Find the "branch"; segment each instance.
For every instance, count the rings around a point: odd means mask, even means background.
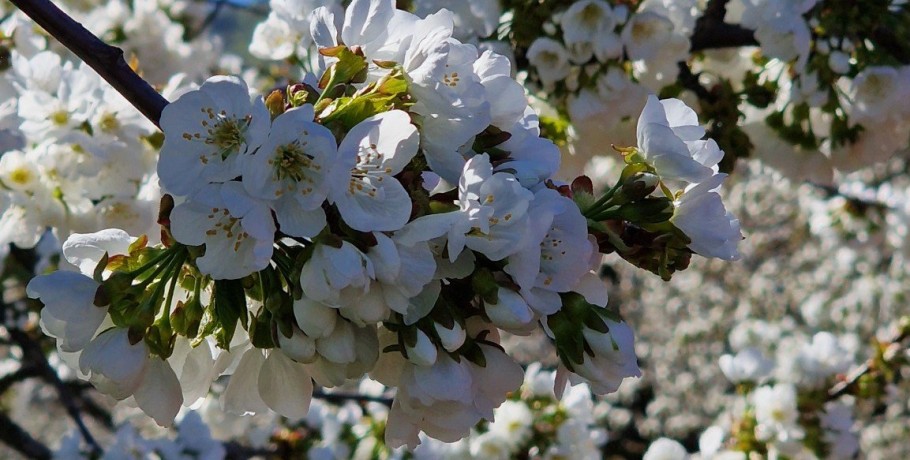
[[[4,411],[0,411],[0,439],[9,446],[22,454],[25,458],[34,459],[52,459],[52,453],[48,447],[35,439],[12,420]]]
[[[0,378],[0,397],[15,384],[26,380],[30,378],[40,376],[41,374],[40,369],[33,365],[24,365],[16,371]]]
[[[227,4],[227,0],[215,0],[215,6],[209,14],[205,18],[200,26],[196,29],[186,34],[187,41],[189,41],[199,37],[211,26],[224,6]]]
[[[833,386],[828,392],[828,400],[832,401],[848,393],[855,388],[860,378],[874,370],[875,356],[865,362],[860,366],[849,373],[844,380]],[[901,344],[910,337],[910,317],[906,317],[901,320],[901,326],[886,343],[892,344]]]
[[[91,67],[120,93],[148,119],[158,126],[162,110],[169,102],[129,67],[123,56],[123,50],[106,44],[58,8],[50,0],[9,0],[23,12]]]
[[[754,36],[754,31],[742,27],[738,25],[727,24],[724,20],[726,13],[726,5],[729,0],[709,0],[705,12],[696,22],[695,29],[691,37],[691,52],[709,49],[749,46],[755,46],[759,44]]]
[[[327,393],[318,388],[313,391],[313,398],[321,399],[333,404],[341,404],[348,401],[363,402],[377,402],[387,406],[391,406],[393,402],[392,398],[380,396],[372,396],[355,393],[345,393],[339,392]]]
[[[699,100],[705,101],[709,103],[713,103],[717,101],[717,96],[712,94],[710,90],[700,83],[698,76],[699,75],[693,74],[687,63],[682,61],[678,63],[679,75],[678,73],[677,82],[684,88],[689,90],[696,94]]]

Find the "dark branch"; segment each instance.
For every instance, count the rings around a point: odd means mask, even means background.
[[[701,100],[709,103],[713,103],[717,101],[717,96],[711,93],[711,91],[701,84],[696,73],[694,75],[686,62],[678,62],[679,73],[677,79],[678,83],[684,88],[695,93],[697,97]]]
[[[52,459],[52,453],[49,448],[35,439],[12,420],[4,411],[0,411],[0,439],[6,444],[20,453],[26,458],[33,459]]]
[[[726,7],[728,0],[710,0],[707,5],[705,12],[696,22],[695,29],[691,38],[691,52],[709,49],[749,46],[759,45],[754,36],[754,31],[735,25],[725,23]]]
[[[120,93],[148,119],[158,126],[162,110],[169,102],[129,67],[123,56],[123,50],[104,43],[81,25],[63,12],[48,0],[10,0],[18,8],[91,67]]]
[[[7,391],[15,384],[21,382],[30,378],[39,376],[41,373],[37,367],[33,365],[24,365],[16,371],[0,378],[0,396]]]
[[[393,399],[388,397],[378,396],[372,396],[356,393],[343,393],[339,392],[327,393],[320,389],[315,389],[313,393],[313,398],[321,399],[334,404],[341,404],[348,401],[363,402],[377,402],[388,406],[392,406]]]

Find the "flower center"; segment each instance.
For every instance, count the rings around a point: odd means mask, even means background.
[[[25,185],[32,182],[33,177],[30,171],[25,168],[19,168],[12,171],[9,177],[12,182],[21,186]]]
[[[225,239],[234,240],[233,249],[236,253],[240,246],[250,235],[239,227],[240,219],[231,215],[228,209],[212,208],[211,212],[207,217],[210,221],[215,220],[214,224],[210,229],[206,231],[206,236],[215,237],[222,233]]]
[[[202,139],[204,143],[217,148],[222,160],[226,159],[231,154],[239,151],[241,146],[245,143],[245,134],[252,120],[252,115],[247,115],[241,119],[229,115],[223,110],[217,113],[211,108],[200,108],[201,112],[205,113],[208,119],[200,122],[206,133],[205,137],[198,133],[192,134],[185,132],[182,136],[185,140]],[[202,158],[203,163],[207,162],[207,158]]]
[[[120,124],[116,117],[116,115],[112,113],[105,113],[101,118],[99,122],[99,128],[104,132],[114,132],[120,128]]]
[[[313,182],[307,176],[307,171],[320,171],[322,166],[313,162],[314,156],[307,154],[304,150],[302,145],[295,141],[293,143],[280,146],[276,149],[275,159],[271,162],[275,170],[275,175],[279,180],[286,179],[290,179],[296,182]]]
[[[52,113],[49,117],[53,124],[57,126],[63,126],[67,124],[69,120],[69,113],[64,110],[59,110]]]

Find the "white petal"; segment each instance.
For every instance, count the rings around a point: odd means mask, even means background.
[[[274,411],[292,420],[300,419],[306,416],[308,412],[313,390],[312,380],[301,364],[295,362],[277,350],[273,350],[262,366],[258,382],[260,398]]]
[[[172,425],[183,401],[183,396],[180,384],[174,371],[168,363],[158,358],[154,358],[149,361],[147,370],[142,383],[134,395],[137,403],[144,412],[155,420],[158,425],[164,427]]]
[[[265,412],[268,408],[259,394],[258,386],[259,378],[264,359],[261,349],[249,348],[243,355],[222,396],[224,410],[231,413],[241,414]]]

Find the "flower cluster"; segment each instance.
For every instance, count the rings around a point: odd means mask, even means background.
[[[294,420],[307,415],[314,384],[331,389],[367,376],[397,390],[384,432],[387,446],[418,445],[420,432],[449,443],[465,437],[480,419],[493,420],[495,411],[523,381],[522,367],[499,345],[502,332],[523,335],[541,328],[553,342],[560,360],[553,391],[560,396],[569,380],[599,394],[615,392],[624,378],[639,376],[632,330],[608,304],[607,287],[596,274],[603,252],[612,252],[665,278],[685,268],[692,253],[725,259],[736,259],[740,225],[725,208],[716,190],[726,178],[715,167],[724,154],[714,141],[706,140],[694,112],[679,100],[649,98],[639,121],[638,146],[621,149],[627,166],[614,186],[601,196],[584,176],[565,186],[553,181],[559,165],[559,149],[540,135],[539,122],[504,57],[453,38],[453,15],[444,10],[423,18],[395,9],[391,0],[357,0],[343,10],[319,7],[308,16],[310,38],[320,51],[314,62],[317,74],[263,96],[253,95],[239,77],[213,77],[164,108],[160,124],[165,135],[156,170],[164,194],[160,207],[161,245],[114,230],[72,236],[64,245],[64,255],[81,273],[62,271],[37,277],[28,285],[29,295],[43,301],[42,328],[57,339],[60,352],[77,354],[80,371],[101,391],[119,399],[131,398],[160,424],[169,424],[181,406],[196,403],[220,374],[232,375],[221,397],[226,409],[243,414],[271,410]]]
[[[28,17],[18,11],[12,11],[3,19],[0,46],[8,58],[0,72],[0,91],[3,101],[0,105],[0,201],[4,211],[0,223],[0,245],[13,243],[22,248],[33,248],[49,227],[60,242],[74,232],[90,232],[105,228],[122,228],[133,234],[151,233],[160,193],[153,172],[161,139],[154,127],[132,105],[85,64],[75,64],[58,50],[57,44],[38,32]],[[140,2],[133,6],[116,2],[82,2],[60,5],[99,34],[125,48],[133,65],[155,84],[164,85],[163,92],[169,98],[185,87],[185,79],[199,76],[215,66],[214,60],[204,57],[216,55],[216,47],[206,40],[184,40],[184,27],[171,17],[181,17],[189,21],[200,14],[187,2]],[[196,69],[196,76],[178,73],[191,68]],[[158,7],[166,7],[169,15]]]
[[[631,140],[635,125],[629,122],[642,107],[643,94],[652,93],[698,99],[700,117],[710,123],[710,133],[725,150],[748,156],[750,151],[789,178],[829,184],[835,181],[835,172],[847,172],[890,158],[907,147],[910,136],[910,116],[899,102],[910,86],[905,49],[894,45],[907,31],[907,10],[902,2],[862,2],[863,6],[817,1],[738,0],[705,9],[693,1],[612,2],[604,0],[584,0],[569,3],[545,2],[530,8],[522,2],[502,2],[515,15],[501,26],[528,74],[527,85],[545,102],[554,106],[558,114],[545,120],[549,128],[568,141],[568,145],[577,156],[567,170],[578,171],[593,156],[604,155],[604,145]],[[759,45],[725,50],[727,34],[748,38],[741,43]],[[729,170],[735,157],[727,157],[722,169]]]

